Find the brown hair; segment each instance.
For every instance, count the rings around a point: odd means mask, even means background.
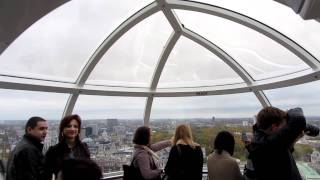
[[[137,129],[135,132],[133,140],[133,143],[139,145],[147,145],[145,146],[149,145],[150,142],[151,132],[150,128],[146,126],[142,126],[138,128]]]
[[[286,118],[287,114],[286,112],[278,108],[274,107],[268,107],[261,109],[257,116],[257,127],[261,129],[265,130],[272,126],[272,124],[276,124],[278,125],[283,122]]]
[[[63,130],[72,120],[76,120],[78,124],[78,132],[80,135],[81,125],[81,120],[80,116],[75,114],[76,115],[72,115],[66,116],[61,120],[59,128],[59,142],[60,142],[64,141]],[[77,141],[81,141],[80,140],[79,134],[76,138]]]

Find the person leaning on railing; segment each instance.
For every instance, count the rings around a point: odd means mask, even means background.
[[[202,180],[203,157],[203,153],[201,147],[198,143],[194,142],[193,139],[191,130],[190,126],[185,124],[181,124],[176,128],[175,133],[173,140],[173,146],[170,151],[167,163],[165,167],[165,172],[167,180]]]
[[[243,180],[243,177],[240,171],[239,165],[238,164],[236,160],[232,157],[234,152],[235,142],[234,136],[229,132],[227,131],[222,131],[220,132],[219,132],[215,139],[214,144],[214,152],[209,155],[207,164],[208,170],[208,180]]]
[[[168,140],[163,141],[153,144],[151,144],[151,131],[149,127],[145,126],[142,126],[136,129],[133,140],[134,146],[133,160],[132,161],[133,165],[138,171],[137,180],[143,179],[148,180],[160,180],[162,171],[159,167],[158,162],[159,157],[155,153],[155,152],[163,149],[170,146],[172,141]]]

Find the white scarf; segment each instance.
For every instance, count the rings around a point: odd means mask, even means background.
[[[157,168],[161,167],[159,165],[159,159],[160,159],[158,155],[151,149],[148,147],[144,145],[136,145],[133,147],[141,148],[145,150],[150,153],[154,163]]]
[[[157,160],[159,160],[160,159],[158,155],[152,150],[148,147],[144,145],[135,145],[135,147],[139,147],[142,148],[150,153],[152,156],[153,157]]]

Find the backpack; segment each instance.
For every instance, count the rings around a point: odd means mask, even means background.
[[[138,167],[134,167],[133,163],[135,159],[134,157],[133,159],[130,164],[131,165],[124,164],[123,166],[122,164],[123,170],[123,180],[143,180],[143,178],[141,174],[140,169]]]

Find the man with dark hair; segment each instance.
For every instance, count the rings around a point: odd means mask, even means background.
[[[249,154],[248,158],[252,161],[257,180],[302,180],[301,175],[300,175],[294,159],[292,155],[294,143],[302,136],[306,125],[306,121],[301,108],[290,109],[288,112],[286,112],[274,107],[266,107],[259,112],[257,118],[257,122],[254,126],[254,136],[252,142],[247,147]]]
[[[16,146],[10,155],[7,166],[7,175],[6,180],[44,180],[44,157],[42,153],[43,146],[42,142],[43,142],[47,134],[48,126],[46,120],[40,117],[32,117],[27,121],[25,128],[25,134],[20,142]]]

